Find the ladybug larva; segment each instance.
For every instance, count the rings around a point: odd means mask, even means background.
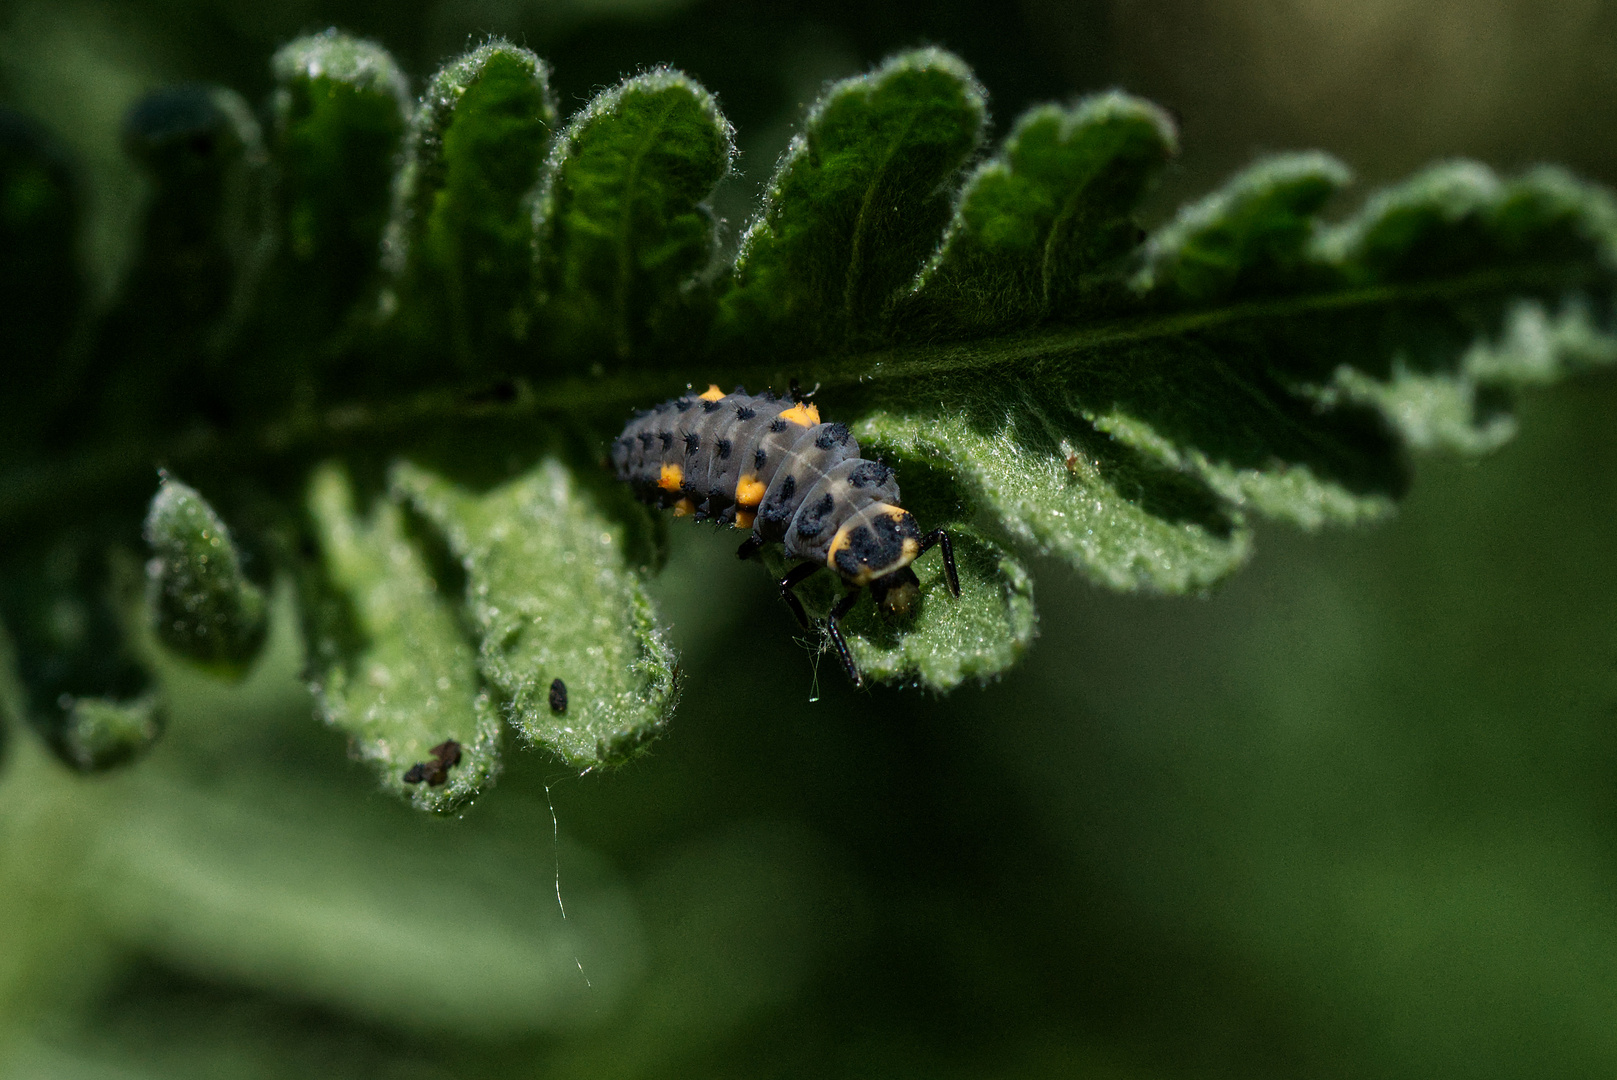
[[[747,559],[768,543],[782,542],[786,558],[800,561],[779,582],[782,597],[804,628],[810,624],[794,588],[821,569],[832,569],[851,589],[832,609],[825,627],[852,682],[863,684],[839,625],[867,587],[882,610],[906,614],[919,597],[919,581],[908,565],[933,546],[940,546],[948,588],[958,598],[959,584],[949,535],[941,528],[923,535],[912,514],[902,508],[894,471],[881,462],[861,458],[858,445],[845,425],[821,422],[817,405],[738,389],[726,395],[715,384],[704,393],[684,395],[634,417],[612,445],[612,461],[619,478],[632,484],[641,499],[697,519],[711,519],[753,531],[736,554]]]

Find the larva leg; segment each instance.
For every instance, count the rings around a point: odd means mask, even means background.
[[[820,388],[820,383],[816,383],[814,389],[805,393],[801,391],[799,380],[794,377],[789,380],[788,395],[792,402],[806,402],[813,398]]]
[[[752,558],[763,546],[764,542],[754,534],[747,537],[738,548],[736,554],[738,559],[745,560]]]
[[[793,591],[797,585],[823,568],[826,564],[818,562],[807,562],[799,565],[791,570],[779,583],[782,599],[786,602],[801,626],[805,629],[810,628],[811,624],[799,600]]]
[[[960,597],[960,588],[951,540],[947,531],[939,527],[921,539],[920,552],[924,553],[936,545],[941,546],[941,555],[943,560],[947,584],[953,596]]]
[[[857,589],[850,592],[834,607],[827,620],[827,631],[837,651],[846,672],[856,688],[862,688],[863,684],[862,676],[856,665],[840,628],[840,620],[853,608],[862,594]]]

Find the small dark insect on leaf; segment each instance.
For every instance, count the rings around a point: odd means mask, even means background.
[[[562,679],[556,677],[551,684],[549,690],[549,704],[552,711],[558,714],[565,713],[568,703],[567,688]]]
[[[408,770],[403,778],[405,783],[416,784],[424,781],[430,786],[439,786],[446,782],[449,769],[461,761],[461,749],[459,743],[453,740],[447,740],[428,751],[435,757],[433,761],[417,763]]]

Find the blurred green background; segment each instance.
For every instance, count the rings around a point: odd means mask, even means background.
[[[1319,1076],[1610,1077],[1617,1069],[1617,379],[1607,373],[1528,398],[1518,440],[1478,465],[1426,458],[1398,521],[1363,533],[1260,532],[1256,561],[1212,599],[1164,600],[1100,593],[1055,564],[1039,568],[1042,638],[1002,683],[942,700],[887,688],[860,695],[802,643],[766,579],[708,530],[677,527],[659,594],[688,686],[671,734],[627,770],[579,778],[532,755],[514,755],[500,784],[459,819],[434,820],[388,800],[310,713],[285,596],[270,653],[238,688],[172,671],[177,706],[166,739],[140,765],[103,777],[73,777],[14,732],[0,774],[0,1071],[18,1077],[1084,1077]],[[502,33],[551,59],[565,109],[631,70],[667,60],[711,87],[738,130],[742,171],[718,199],[734,233],[818,87],[918,41],[959,51],[987,85],[1000,128],[1029,103],[1116,85],[1161,101],[1181,117],[1185,152],[1154,202],[1159,216],[1263,151],[1322,147],[1375,183],[1442,156],[1469,155],[1505,168],[1553,159],[1605,184],[1617,180],[1617,5],[1590,0],[1134,0],[890,6],[662,0],[298,0],[272,5],[226,0],[9,0],[0,7],[0,99],[42,118],[69,143],[87,169],[87,256],[105,290],[115,285],[142,191],[116,145],[121,113],[140,93],[170,80],[217,80],[261,101],[274,47],[331,23],[386,44],[418,81],[485,33]]]

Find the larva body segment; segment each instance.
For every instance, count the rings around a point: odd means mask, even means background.
[[[612,445],[612,462],[619,478],[631,484],[640,498],[683,515],[729,523],[752,532],[739,554],[746,558],[766,543],[780,542],[787,557],[801,562],[781,583],[782,594],[804,625],[808,622],[792,589],[814,571],[829,567],[853,588],[832,613],[827,627],[854,682],[862,682],[837,625],[867,584],[883,608],[903,613],[918,597],[918,582],[908,564],[936,543],[942,546],[950,591],[959,596],[949,536],[941,529],[923,537],[912,514],[902,509],[896,476],[884,463],[861,458],[858,444],[844,424],[822,422],[816,405],[738,389],[727,395],[712,385],[705,393],[684,395],[635,416]]]

